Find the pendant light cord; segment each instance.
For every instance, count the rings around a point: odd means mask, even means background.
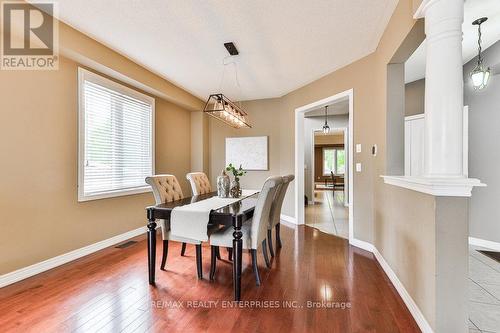
[[[328,106],[325,106],[325,125],[327,125],[327,110]]]
[[[230,55],[225,57],[224,57],[222,61],[223,67],[223,71],[220,82],[219,87],[219,91],[222,91],[222,87],[225,76],[226,66],[230,65],[234,65],[235,81],[238,89],[238,92],[241,97],[242,92],[241,87],[239,80],[238,73],[238,69],[236,61],[234,60],[234,56]],[[228,60],[229,58],[233,58],[233,60],[229,62],[226,62],[227,58]],[[239,106],[241,107],[241,101],[238,101]]]
[[[481,44],[482,40],[481,23],[478,26],[478,64],[482,64],[482,48]]]

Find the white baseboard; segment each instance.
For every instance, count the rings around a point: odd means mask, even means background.
[[[370,252],[373,252],[374,248],[373,245],[367,242],[358,239],[352,238],[354,239],[350,239],[349,242],[350,244],[357,247]]]
[[[417,305],[412,298],[394,272],[386,261],[376,248],[374,246],[373,251],[375,257],[394,286],[410,312],[419,327],[423,333],[432,333],[434,332]]]
[[[379,263],[390,280],[407,307],[417,324],[423,333],[434,333],[431,327],[418,307],[397,276],[389,265],[385,260],[378,250],[370,243],[357,239],[352,239],[348,242],[352,245],[362,249],[373,253],[376,259]]]
[[[117,244],[134,237],[144,234],[147,230],[145,226],[124,233],[104,240],[69,252],[43,261],[5,274],[0,276],[0,288],[22,280],[72,261],[106,248]]]
[[[280,217],[280,222],[287,226],[295,228],[297,226],[297,222],[295,218],[287,215],[281,214]]]
[[[472,245],[486,248],[497,251],[500,251],[500,243],[486,240],[473,237],[469,237],[469,244]]]

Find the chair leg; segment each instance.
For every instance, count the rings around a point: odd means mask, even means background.
[[[255,249],[251,249],[251,251],[252,265],[255,277],[257,287],[261,285],[260,277],[257,264],[257,250]]]
[[[272,230],[270,229],[268,229],[267,234],[267,240],[271,257],[275,257],[274,252],[272,241]]]
[[[276,240],[276,244],[278,248],[281,248],[282,246],[282,244],[280,236],[280,223],[279,223],[275,226]]]
[[[267,268],[271,268],[271,267],[267,251],[267,242],[265,238],[262,242],[262,249],[265,261]]]
[[[168,240],[163,240],[163,251],[161,265],[161,270],[164,270],[168,253]]]
[[[221,260],[220,251],[219,247],[217,246],[216,245],[216,250],[215,255],[216,253],[216,258],[219,260]]]
[[[181,256],[184,256],[185,255],[186,247],[186,243],[183,242],[182,245],[181,252]]]
[[[219,249],[218,246],[211,246],[211,264],[209,277],[212,282],[214,279],[216,267],[216,264],[217,258],[216,258],[218,250]]]
[[[199,279],[203,279],[202,264],[202,248],[201,244],[197,244],[196,247],[196,257],[197,271],[198,277]]]
[[[232,261],[232,257],[233,249],[230,247],[227,248],[228,256],[228,260],[231,261]]]

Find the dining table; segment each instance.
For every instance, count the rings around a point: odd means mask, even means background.
[[[235,301],[240,301],[241,297],[242,248],[242,233],[241,228],[244,222],[250,220],[253,216],[258,198],[258,192],[222,207],[210,211],[209,220],[208,224],[215,225],[228,226],[234,228],[233,237],[233,292]],[[157,219],[170,220],[172,210],[175,208],[211,198],[217,196],[217,191],[209,193],[185,198],[152,206],[146,208],[148,222],[147,227],[148,266],[149,282],[150,285],[155,285],[156,241],[156,237]]]

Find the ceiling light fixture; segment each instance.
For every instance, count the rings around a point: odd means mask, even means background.
[[[327,121],[328,117],[327,119],[327,112],[328,106],[325,106],[325,122],[323,126],[323,130],[322,128],[324,134],[326,135],[330,133],[330,128]]]
[[[248,120],[248,116],[241,106],[233,102],[221,92],[222,93],[211,94],[208,98],[203,111],[204,112],[234,128],[252,128]],[[237,86],[241,90],[238,79],[236,63],[234,61],[229,63],[225,62],[226,58],[239,55],[239,53],[233,42],[223,44],[230,55],[223,59],[224,70],[223,71],[219,89],[222,90],[222,85],[224,78],[225,65],[234,64],[235,66],[235,78]]]
[[[483,65],[482,51],[481,42],[482,42],[481,37],[482,36],[481,29],[481,24],[487,21],[488,17],[482,17],[471,23],[478,26],[478,56],[477,63],[473,70],[470,73],[470,78],[471,76],[473,86],[475,90],[480,90],[486,87],[488,83],[490,76],[490,68]]]

